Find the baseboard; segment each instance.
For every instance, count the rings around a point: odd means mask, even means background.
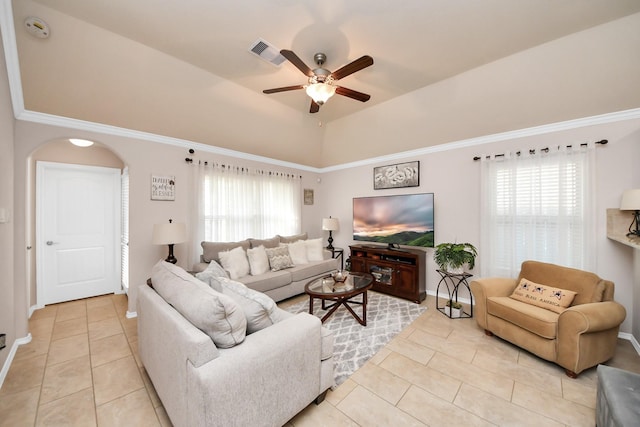
[[[469,298],[465,298],[462,297],[458,298],[458,302],[465,304],[470,304],[471,302]],[[447,300],[449,299],[449,295],[446,293],[440,293],[439,298],[441,298]],[[436,292],[434,291],[427,290],[427,295],[436,296]]]
[[[19,345],[27,344],[32,341],[32,337],[30,333],[26,337],[20,338],[15,340],[12,346],[8,356],[0,372],[0,390],[9,371],[9,369],[17,351]]]
[[[640,344],[632,334],[623,332],[619,332],[618,337],[618,338],[623,339],[629,340],[638,354],[640,355]]]
[[[127,311],[126,314],[126,318],[132,319],[130,318],[136,318],[137,316],[137,312],[133,311],[135,312]]]
[[[28,318],[30,319],[32,315],[36,310],[44,308],[44,306],[42,305],[34,305],[29,308],[29,313]]]

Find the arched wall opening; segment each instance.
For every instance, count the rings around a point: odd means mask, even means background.
[[[37,292],[36,272],[37,266],[36,247],[37,243],[36,237],[36,164],[40,161],[78,165],[107,167],[121,170],[121,175],[127,166],[120,156],[106,145],[92,140],[93,144],[87,147],[80,147],[72,144],[69,138],[58,138],[46,142],[34,149],[27,159],[27,175],[26,179],[27,185],[27,222],[26,232],[28,245],[27,268],[28,295],[30,311],[42,307],[37,306],[38,297]]]

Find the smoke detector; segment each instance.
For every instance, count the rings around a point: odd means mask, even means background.
[[[26,28],[28,32],[36,37],[44,39],[49,37],[50,31],[48,24],[43,20],[39,18],[35,17],[27,17],[24,22]]]

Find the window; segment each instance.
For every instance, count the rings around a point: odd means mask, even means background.
[[[239,167],[216,165],[193,165],[198,197],[195,201],[196,227],[193,241],[198,245],[203,241],[235,241],[250,238],[269,238],[277,234],[286,235],[301,233],[301,177],[290,173],[262,171]],[[195,254],[199,253],[198,248],[194,247]]]
[[[519,272],[522,261],[530,259],[589,270],[594,268],[593,239],[594,232],[592,199],[591,195],[595,190],[592,186],[592,149],[579,146],[575,149],[565,148],[536,154],[518,155],[508,155],[483,160],[482,179],[483,200],[481,242],[482,274],[513,277]]]

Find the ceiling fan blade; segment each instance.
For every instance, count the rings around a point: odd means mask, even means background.
[[[336,94],[337,94],[351,98],[359,101],[364,102],[368,101],[371,97],[370,95],[350,89],[343,87],[337,86],[336,90]]]
[[[302,89],[305,87],[302,85],[294,85],[296,86],[291,86],[276,88],[263,90],[263,93],[268,94],[276,93],[286,91],[288,91]]]
[[[373,65],[374,62],[372,56],[365,55],[360,58],[355,60],[332,73],[331,75],[335,80],[339,80],[345,77],[369,66]]]
[[[301,72],[311,78],[314,74],[312,70],[292,51],[283,49],[279,52],[284,57],[301,71]]]
[[[310,113],[316,113],[319,111],[320,107],[312,98],[310,108]]]

